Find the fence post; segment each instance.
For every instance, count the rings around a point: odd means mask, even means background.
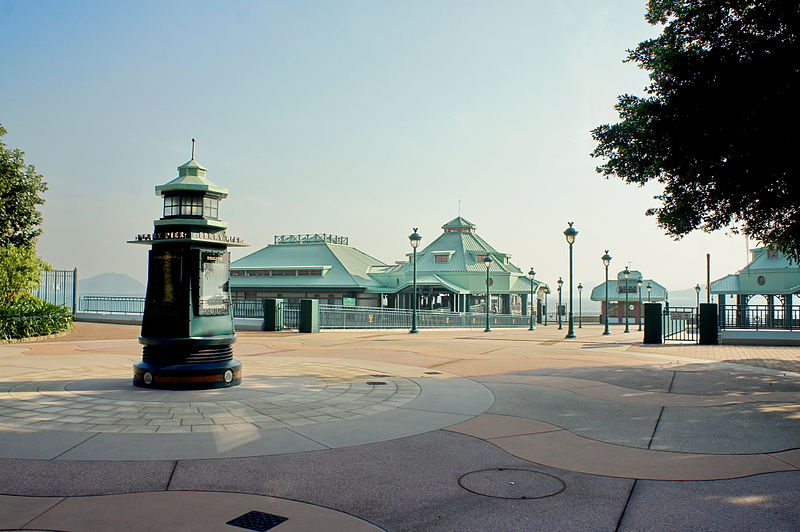
[[[663,338],[662,306],[661,303],[644,303],[644,330],[643,343],[648,344],[663,344]]]
[[[262,330],[267,331],[281,331],[283,328],[283,299],[263,299],[264,322],[263,320]]]
[[[701,303],[699,311],[699,319],[698,323],[699,335],[699,344],[704,345],[717,345],[719,342],[719,331],[717,309],[717,304],[713,303]]]
[[[78,279],[78,271],[76,266],[73,271],[72,290],[72,313],[74,317],[77,313],[77,309]]]
[[[317,333],[320,331],[319,324],[319,300],[315,299],[302,299],[300,303],[299,323],[298,328],[299,332],[304,333]]]

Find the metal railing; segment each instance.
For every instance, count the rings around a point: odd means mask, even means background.
[[[30,291],[32,295],[50,303],[67,307],[74,313],[76,309],[77,285],[77,269],[71,270],[55,270],[42,272],[39,287]]]
[[[367,328],[390,329],[403,329],[411,327],[412,309],[401,309],[345,306],[320,304],[320,328],[327,329],[356,329]],[[422,310],[417,310],[417,327],[422,328],[483,328],[486,324],[486,315],[481,313],[464,313]],[[497,314],[489,314],[490,327],[503,328],[528,326],[531,322],[529,316]]]
[[[781,305],[726,305],[720,308],[719,323],[721,329],[770,329],[793,330],[800,329],[800,305],[785,306]]]
[[[411,327],[412,309],[400,309],[320,304],[320,327],[324,329],[360,329],[369,328],[402,329]],[[417,326],[421,328],[485,328],[487,316],[483,313],[464,313],[440,311],[417,310]],[[145,297],[93,296],[82,296],[80,300],[79,311],[118,314],[143,314]],[[264,319],[263,300],[253,299],[231,298],[231,309],[235,318],[249,318]],[[489,315],[490,328],[528,327],[530,323],[530,317],[521,315],[493,314]],[[299,329],[300,300],[283,300],[283,329]]]
[[[100,296],[81,296],[79,306],[79,311],[85,312],[109,313],[114,314],[143,314],[145,297]]]

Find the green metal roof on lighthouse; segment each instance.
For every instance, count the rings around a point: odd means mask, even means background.
[[[157,195],[164,195],[165,193],[182,192],[196,192],[205,193],[220,198],[225,198],[228,194],[228,190],[215,184],[206,178],[207,169],[198,163],[194,158],[194,153],[192,153],[192,159],[177,168],[179,173],[178,177],[167,183],[155,187],[155,191]]]

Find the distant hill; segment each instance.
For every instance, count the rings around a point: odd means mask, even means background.
[[[129,296],[144,296],[146,289],[145,285],[133,278],[125,274],[117,273],[104,273],[85,279],[79,279],[78,284],[78,290],[80,295],[106,295]]]

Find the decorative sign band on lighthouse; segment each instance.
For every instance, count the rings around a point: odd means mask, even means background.
[[[232,345],[235,339],[229,287],[229,247],[246,245],[238,238],[226,234],[227,224],[219,219],[219,202],[228,196],[227,190],[216,185],[206,178],[207,170],[194,160],[194,139],[192,139],[192,159],[178,168],[179,176],[168,183],[154,187],[157,195],[163,197],[163,216],[154,222],[153,234],[140,234],[128,243],[150,245],[146,298],[140,340],[143,347],[142,361],[134,366],[133,384],[142,387],[172,389],[203,389],[235,386],[241,382],[241,363],[233,359]]]

